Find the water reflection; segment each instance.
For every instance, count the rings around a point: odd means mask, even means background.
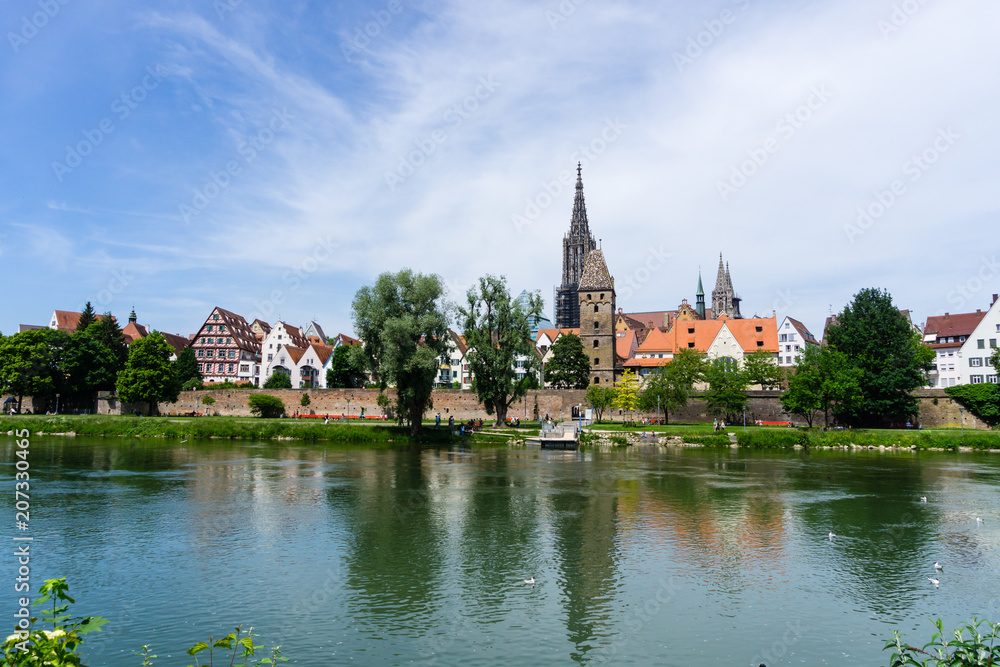
[[[919,628],[915,642],[926,638],[927,618],[941,616],[950,624],[996,610],[1000,570],[1000,462],[992,456],[816,453],[773,454],[679,450],[564,453],[496,449],[477,451],[363,449],[213,442],[184,443],[38,438],[32,444],[39,577],[67,575],[85,611],[111,617],[110,631],[89,649],[93,664],[130,665],[132,651],[151,640],[176,651],[242,620],[279,639],[296,665],[352,660],[393,664],[599,663],[746,664],[780,647],[785,660],[810,664],[878,664],[882,641],[894,627]],[[939,589],[928,584],[934,560],[945,564]],[[13,461],[13,440],[3,441],[7,461]]]

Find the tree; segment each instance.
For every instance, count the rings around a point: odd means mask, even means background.
[[[1000,348],[994,348],[994,349],[990,358],[990,366],[993,368],[995,373],[1000,373]]]
[[[993,383],[981,383],[977,384],[960,385],[946,388],[945,392],[976,417],[992,427],[1000,426],[1000,386]]]
[[[191,347],[186,347],[177,355],[177,359],[173,362],[175,375],[183,388],[194,387],[200,387],[203,383],[203,377],[200,371],[195,352]]]
[[[581,389],[588,387],[590,375],[590,368],[589,361],[584,351],[580,337],[574,334],[566,334],[558,337],[551,347],[552,357],[545,367],[545,382],[557,388],[568,389]]]
[[[180,386],[170,360],[173,350],[160,333],[155,331],[148,336],[140,339],[132,344],[124,370],[118,373],[117,392],[122,401],[128,403],[147,403],[149,407],[148,414],[156,413],[159,402],[176,402],[180,391]]]
[[[812,428],[815,412],[822,411],[824,415],[824,424],[828,429],[830,413],[839,411],[845,406],[852,404],[860,398],[860,382],[862,374],[860,369],[852,367],[844,354],[828,346],[810,346],[806,347],[788,378],[788,388],[781,398],[783,409],[806,419],[808,425]]]
[[[459,307],[458,312],[463,324],[463,333],[469,349],[467,356],[473,377],[472,388],[488,414],[495,414],[497,426],[505,424],[508,408],[515,402],[525,396],[530,384],[530,378],[536,371],[537,358],[531,334],[530,318],[541,316],[542,300],[537,292],[529,295],[527,309],[511,298],[504,278],[488,275],[479,279],[479,286],[471,288],[467,294],[467,307]],[[527,357],[522,377],[518,378],[514,360],[519,356]]]
[[[913,329],[909,321],[893,303],[891,295],[885,290],[867,288],[857,293],[827,332],[825,341],[830,347],[843,353],[849,365],[861,371],[859,400],[840,405],[837,412],[853,426],[881,426],[887,423],[908,421],[917,411],[917,400],[910,392],[925,385],[934,355],[933,351],[922,344],[921,335]]]
[[[206,406],[206,410],[210,411],[212,407],[216,402],[215,398],[209,394],[202,397],[201,403]]]
[[[92,406],[94,392],[114,390],[119,369],[117,360],[111,351],[85,333],[80,332],[67,337],[61,351],[59,364],[61,372],[61,383],[57,388],[63,397],[62,405],[86,403]]]
[[[365,377],[364,372],[364,361],[361,348],[352,348],[342,344],[334,350],[330,367],[327,371],[326,379],[328,388],[359,388],[364,386]]]
[[[640,395],[639,405],[644,411],[651,412],[655,410],[661,411],[665,420],[669,421],[669,413],[686,406],[693,390],[693,384],[701,378],[704,370],[704,363],[700,354],[696,350],[686,349],[677,353],[672,360],[660,367],[648,377]]]
[[[56,332],[46,329],[21,332],[0,341],[0,386],[4,391],[17,397],[17,412],[21,411],[24,396],[43,397],[47,398],[55,393],[56,375],[52,359],[52,350],[50,346],[50,339]]]
[[[735,416],[743,411],[747,404],[747,380],[732,358],[717,358],[707,365],[704,378],[709,382],[709,387],[704,394],[708,413],[720,416],[727,422],[735,422]]]
[[[311,399],[308,393],[304,392],[300,399],[300,406],[304,408],[309,406],[311,403]]]
[[[248,398],[248,402],[250,409],[252,415],[263,418],[277,418],[282,416],[285,412],[285,408],[283,402],[278,397],[267,394],[251,394]]]
[[[600,422],[604,411],[610,407],[614,399],[614,392],[613,388],[600,385],[591,385],[588,389],[585,397],[587,402],[596,413],[596,422]]]
[[[290,376],[288,373],[276,370],[268,378],[264,383],[262,388],[269,389],[291,389],[292,387]]]
[[[763,350],[756,350],[744,357],[742,371],[748,385],[758,385],[764,390],[778,388],[784,379],[783,371],[779,367],[774,353]]]
[[[88,326],[86,333],[109,350],[115,357],[118,362],[118,370],[123,369],[129,357],[128,345],[120,328],[110,312],[106,312],[102,317]]]
[[[437,369],[437,359],[446,351],[447,317],[441,305],[443,286],[439,276],[416,274],[407,268],[395,274],[382,273],[373,286],[365,286],[356,293],[352,306],[355,330],[363,342],[365,364],[379,379],[381,390],[392,382],[396,387],[398,414],[409,416],[412,436],[419,435],[423,415],[432,405],[431,397]]]
[[[90,301],[87,301],[78,321],[76,328],[76,332],[85,332],[91,324],[95,322],[96,320],[95,312]]]
[[[639,380],[634,371],[629,369],[622,374],[619,380],[615,385],[613,391],[614,397],[612,403],[612,407],[622,410],[626,410],[632,412],[638,408],[639,404],[639,395],[640,385]]]

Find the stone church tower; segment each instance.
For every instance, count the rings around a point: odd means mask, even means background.
[[[712,292],[712,318],[717,319],[723,314],[732,319],[742,319],[740,312],[740,306],[741,298],[736,295],[733,287],[728,265],[723,262],[721,252],[716,285]]]
[[[610,275],[601,250],[592,250],[587,257],[582,273],[578,290],[578,309],[580,320],[580,336],[585,352],[591,361],[590,384],[610,387],[614,385],[616,356],[615,343],[616,339],[615,330],[616,298],[613,279]]]
[[[585,262],[590,252],[596,248],[596,244],[590,232],[583,192],[582,175],[582,167],[578,162],[578,177],[576,185],[576,191],[570,229],[563,239],[563,259],[562,282],[555,295],[555,327],[560,328],[580,328],[581,316],[577,294]]]

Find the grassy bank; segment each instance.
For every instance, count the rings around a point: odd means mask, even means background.
[[[32,434],[57,433],[74,433],[80,436],[109,437],[159,437],[189,439],[206,439],[213,438],[251,440],[274,440],[285,439],[347,443],[449,444],[453,438],[447,429],[424,428],[418,442],[409,436],[409,429],[385,424],[337,423],[324,424],[319,420],[263,419],[232,417],[203,417],[197,418],[105,416],[16,416],[12,417],[0,417],[0,433],[27,428]]]

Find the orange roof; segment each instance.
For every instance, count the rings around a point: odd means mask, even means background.
[[[674,352],[675,350],[673,338],[670,333],[666,333],[657,327],[649,330],[642,343],[636,350],[636,354],[649,353]]]
[[[561,329],[551,328],[549,329],[540,329],[536,337],[536,344],[539,337],[544,333],[554,342],[559,335],[564,335],[573,334],[579,336],[580,334],[580,328],[563,328]]]
[[[82,313],[69,311],[54,310],[54,314],[56,321],[56,326],[57,330],[69,332],[75,331]],[[95,320],[104,320],[104,315],[95,314]]]
[[[298,364],[298,363],[305,352],[305,349],[297,347],[285,345],[284,348],[289,354],[290,357],[294,364]]]
[[[333,351],[332,347],[325,345],[319,345],[314,343],[311,347],[315,352],[321,366],[325,366]]]
[[[669,363],[673,359],[659,358],[633,358],[626,361],[625,360],[624,367],[629,368],[639,368],[658,367]]]
[[[616,336],[615,343],[616,353],[619,358],[625,360],[632,358],[636,349],[636,331],[628,330]]]
[[[140,339],[144,338],[150,334],[147,328],[134,322],[129,322],[122,330],[123,335],[127,339],[130,345]]]
[[[685,349],[692,349],[705,353],[716,339],[724,326],[730,331],[746,354],[761,349],[773,352],[778,350],[777,324],[775,317],[765,318],[731,319],[724,315],[718,319],[677,322],[669,334],[673,336],[674,351]]]
[[[189,344],[189,339],[183,336],[179,335],[161,332],[166,341],[174,350],[177,355]]]
[[[361,346],[361,341],[345,334],[341,333],[338,337],[343,345],[354,346]]]

